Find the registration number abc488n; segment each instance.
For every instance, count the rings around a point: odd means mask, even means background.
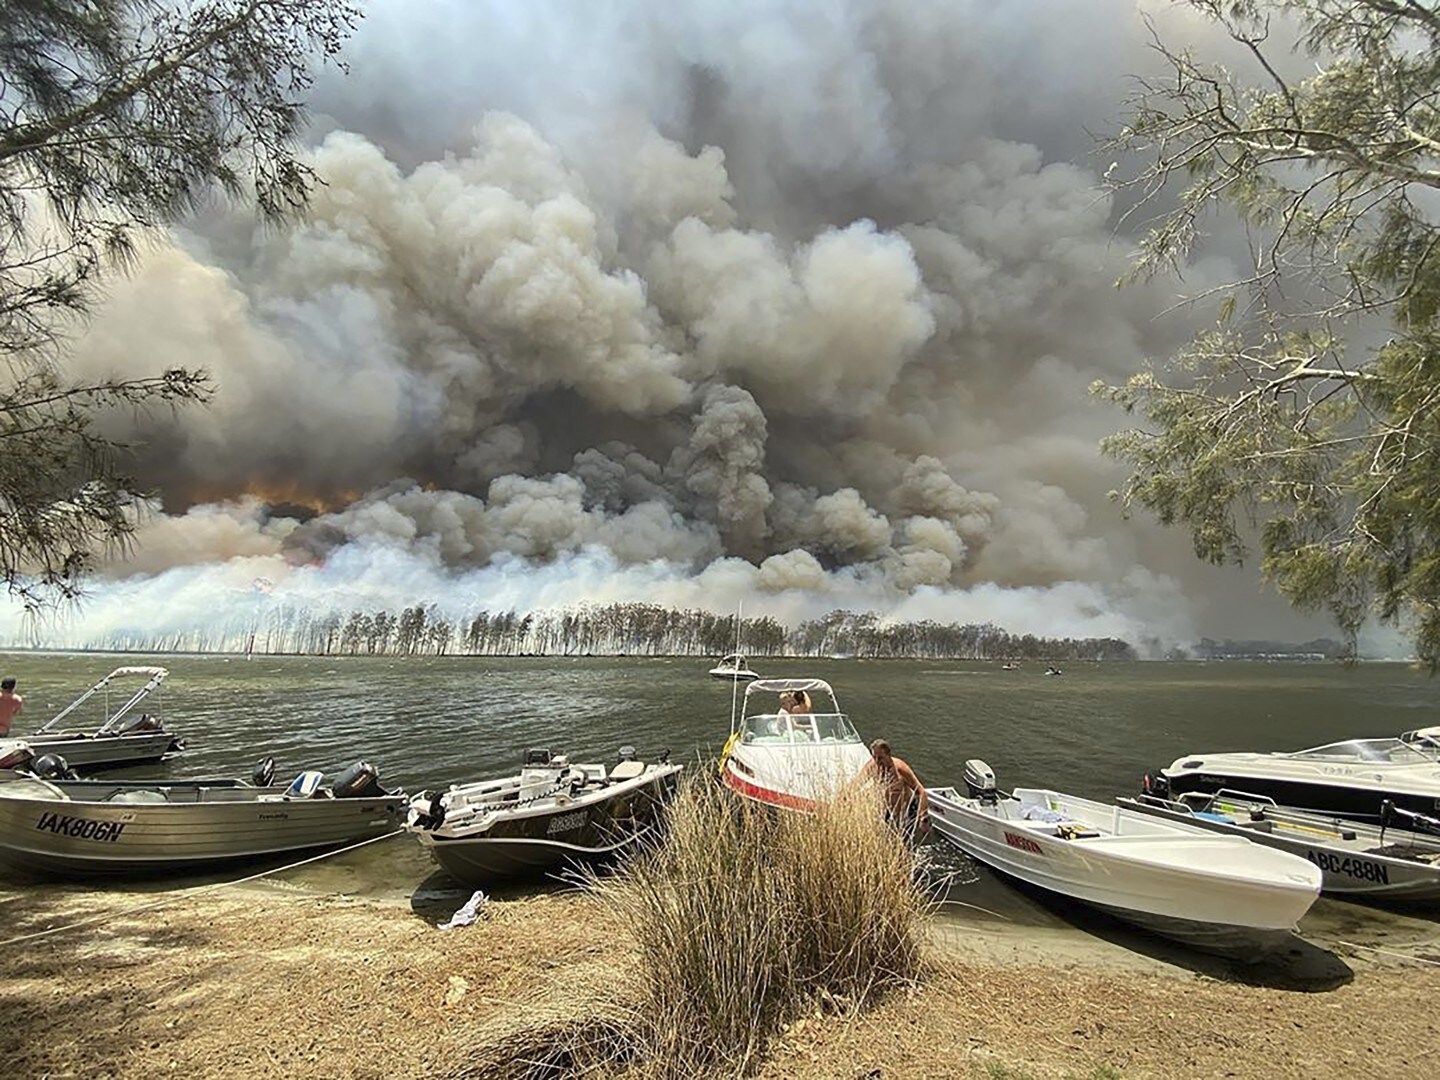
[[[1381,884],[1389,884],[1387,867],[1383,864],[1364,859],[1342,856],[1330,852],[1307,849],[1306,858],[1323,871]]]

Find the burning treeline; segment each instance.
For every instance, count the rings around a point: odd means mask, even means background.
[[[883,622],[874,615],[840,611],[789,628],[771,617],[742,619],[737,636],[736,618],[698,610],[674,610],[652,604],[630,603],[530,613],[480,611],[459,617],[445,614],[435,605],[416,604],[397,611],[319,611],[288,603],[211,627],[159,634],[140,628],[115,630],[85,644],[86,648],[128,651],[383,656],[495,656],[562,655],[716,656],[737,648],[751,655],[848,656],[869,658],[1135,660],[1134,647],[1118,638],[1048,638],[1013,634],[993,625],[916,622]]]

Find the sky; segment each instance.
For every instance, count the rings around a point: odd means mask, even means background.
[[[313,93],[306,154],[324,183],[293,228],[258,227],[249,207],[216,204],[156,239],[130,277],[116,282],[68,361],[77,375],[137,375],[176,365],[206,368],[217,390],[209,408],[107,418],[108,431],[139,446],[135,473],[159,492],[127,556],[106,561],[84,604],[35,624],[0,609],[0,637],[84,646],[137,623],[157,630],[223,624],[270,603],[347,610],[433,602],[454,613],[635,599],[800,620],[840,607],[1053,636],[1118,636],[1156,650],[1203,636],[1307,638],[1332,628],[1289,611],[1252,569],[1201,565],[1184,532],[1123,515],[1109,496],[1125,475],[1096,445],[1128,420],[1086,392],[1092,381],[1118,382],[1213,322],[1213,311],[1176,302],[1237,274],[1244,246],[1223,219],[1178,276],[1117,288],[1136,242],[1103,184],[1097,136],[1122,124],[1130,74],[1154,69],[1146,18],[1168,39],[1224,53],[1212,30],[1181,6],[1142,0],[884,3],[879,0],[610,2],[381,0]]]

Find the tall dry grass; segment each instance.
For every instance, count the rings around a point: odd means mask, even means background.
[[[885,989],[914,980],[920,971],[923,924],[929,904],[914,881],[912,854],[885,822],[873,793],[861,790],[843,792],[813,815],[771,811],[742,800],[702,777],[687,780],[671,809],[666,840],[616,874],[593,883],[598,896],[617,913],[638,946],[642,958],[639,1054],[659,1076],[689,1076],[712,1070],[746,1072],[781,1025],[817,1002],[854,1008]]]

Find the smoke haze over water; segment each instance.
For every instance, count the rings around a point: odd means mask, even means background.
[[[1094,445],[1123,420],[1086,397],[1092,379],[1117,380],[1187,338],[1204,312],[1158,317],[1174,300],[1174,282],[1114,289],[1128,257],[1085,134],[1117,122],[1127,73],[1145,66],[1143,25],[1135,1],[913,4],[749,0],[733,3],[391,2],[373,4],[348,52],[349,76],[326,76],[314,101],[314,165],[324,179],[305,221],[286,231],[257,230],[248,212],[219,209],[176,230],[111,297],[74,352],[77,372],[138,374],[177,365],[206,367],[218,383],[213,408],[142,420],[113,417],[116,432],[145,442],[138,472],[164,494],[129,558],[107,565],[87,604],[47,628],[48,640],[84,644],[131,620],[183,627],[247,608],[257,576],[276,583],[271,600],[353,608],[435,601],[456,612],[637,599],[798,619],[842,607],[951,622],[996,622],[1015,633],[1184,640],[1216,627],[1205,596],[1239,595],[1260,620],[1279,608],[1254,596],[1254,581],[1195,567],[1186,537],[1122,519],[1105,497],[1121,476]],[[1217,258],[1188,268],[1185,289],[1195,293],[1229,269]],[[1258,629],[1240,610],[1228,628],[1239,636]]]

